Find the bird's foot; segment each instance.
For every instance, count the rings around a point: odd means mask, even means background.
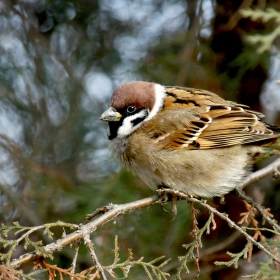
[[[164,212],[168,212],[164,207],[170,200],[171,204],[171,212],[173,213],[173,217],[171,221],[172,221],[176,218],[178,210],[177,209],[177,201],[179,200],[183,200],[187,198],[187,195],[184,193],[173,189],[167,188],[159,188],[157,191],[158,195],[160,198],[160,203],[162,208]]]
[[[213,199],[212,199],[214,203],[214,204],[218,205],[222,205],[226,203],[225,197],[223,196],[219,197],[213,197]]]

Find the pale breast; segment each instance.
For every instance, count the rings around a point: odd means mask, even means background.
[[[221,149],[201,150],[177,150],[177,151],[165,149],[157,150],[153,141],[148,142],[141,139],[144,135],[135,135],[126,149],[126,157],[121,163],[133,173],[141,178],[150,188],[154,190],[162,186],[170,187],[170,188],[201,197],[211,197],[224,195],[240,185],[244,179],[251,171],[253,163],[252,159],[248,152],[251,148],[251,153],[259,152],[263,152],[261,148],[253,146],[250,148],[239,145]]]

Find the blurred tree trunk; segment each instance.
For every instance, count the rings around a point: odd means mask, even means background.
[[[247,32],[255,30],[259,32],[265,29],[264,25],[260,22],[252,21],[249,18],[243,19],[239,13],[240,9],[250,8],[254,1],[250,0],[243,0],[229,1],[217,0],[215,11],[215,15],[213,23],[213,31],[210,44],[212,49],[217,54],[217,62],[215,65],[217,73],[225,73],[227,78],[224,82],[223,88],[225,89],[225,94],[227,99],[232,99],[235,95],[238,102],[249,105],[256,110],[260,110],[259,95],[262,91],[262,87],[268,76],[269,55],[265,54],[257,55],[255,48],[246,44],[244,38]],[[263,9],[265,5],[265,1],[258,1],[255,8]]]

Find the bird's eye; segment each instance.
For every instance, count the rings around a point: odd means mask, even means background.
[[[128,106],[126,110],[128,114],[133,114],[131,113],[135,112],[136,108],[135,106]]]

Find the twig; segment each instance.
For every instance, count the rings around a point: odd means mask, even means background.
[[[120,205],[113,205],[112,210],[108,211],[108,212],[85,225],[81,226],[81,228],[70,234],[69,234],[53,243],[47,245],[43,247],[47,252],[52,253],[57,251],[61,251],[66,246],[74,243],[80,241],[84,237],[85,233],[90,233],[96,230],[96,228],[103,225],[116,217],[121,214],[124,214],[130,211],[138,209],[149,206],[154,203],[158,201],[158,197],[159,196],[156,195],[140,200],[133,202]],[[32,261],[40,257],[42,255],[35,251],[22,255],[20,258],[12,260],[11,267],[15,268],[20,266],[27,262]]]
[[[268,255],[273,258],[276,262],[280,263],[280,259],[278,258],[269,251],[260,243],[256,241],[253,237],[249,235],[240,227],[230,219],[228,217],[226,214],[221,213],[217,210],[206,203],[198,199],[189,197],[187,200],[199,203],[201,205],[206,208],[211,212],[218,216],[222,219],[226,221],[230,227],[235,229],[239,232],[244,236],[245,236],[247,240],[254,244],[256,246],[261,250],[263,251]]]
[[[222,219],[226,221],[230,227],[235,229],[239,232],[250,242],[266,253],[268,255],[275,261],[279,263],[280,263],[280,259],[278,258],[269,251],[260,243],[256,241],[253,237],[249,235],[240,227],[230,219],[229,219],[227,214],[225,213],[220,213],[219,211],[207,204],[207,202],[193,197],[189,197],[189,196],[183,193],[180,193],[180,197],[184,198],[191,202],[195,202],[198,203],[209,210],[211,214],[212,213],[213,213],[218,216]],[[166,192],[172,194],[174,191],[171,189],[166,189]]]
[[[274,219],[270,219],[272,218],[268,215],[267,216],[266,210],[263,206],[259,204],[254,202],[251,198],[247,196],[239,189],[237,189],[238,195],[240,197],[245,201],[252,205],[252,207],[256,208],[260,213],[265,221],[266,221],[274,228],[280,232],[280,227]]]
[[[80,246],[80,240],[79,242],[75,242],[77,243],[73,245],[75,246],[74,248],[74,252],[72,264],[71,267],[72,265],[71,273],[74,274],[75,274],[77,260],[79,248]],[[71,280],[73,280],[72,278]]]
[[[196,239],[194,240],[198,240],[198,230],[199,232],[198,222],[196,218],[196,214],[200,213],[199,212],[199,210],[198,210],[194,207],[194,203],[192,202],[190,202],[191,213],[193,224],[193,229],[190,235]],[[200,253],[199,246],[198,242],[195,246],[196,252],[195,264],[197,271],[196,279],[198,278],[200,274],[200,268],[199,263]]]
[[[84,242],[88,249],[93,262],[97,269],[98,270],[100,271],[102,276],[104,280],[107,280],[107,278],[101,264],[100,263],[94,250],[93,246],[94,246],[90,238],[90,234],[88,233],[86,233],[83,238]]]
[[[72,272],[70,272],[71,268],[67,269],[65,269],[61,268],[56,265],[53,265],[46,262],[45,261],[44,259],[39,259],[38,263],[35,264],[35,268],[39,266],[41,266],[45,268],[47,270],[48,274],[50,280],[54,280],[57,272],[58,272],[60,277],[59,279],[64,279],[63,276],[63,275],[67,276],[71,279],[77,279],[75,280],[84,279],[84,276],[82,279],[79,274],[72,274]],[[40,272],[43,272],[45,270],[40,270]],[[32,279],[34,279],[33,277]]]
[[[247,240],[251,242],[260,249],[264,251],[267,255],[271,256],[276,262],[280,263],[280,259],[279,259],[275,256],[269,251],[260,243],[256,241],[253,237],[249,235],[240,227],[230,219],[228,218],[227,214],[223,213],[221,213],[217,210],[206,203],[206,201],[200,200],[196,198],[192,197],[190,197],[187,195],[183,193],[179,193],[181,197],[186,199],[191,202],[196,202],[198,203],[209,210],[212,214],[213,213],[218,216],[222,219],[226,221],[230,227],[235,229],[245,236]],[[166,192],[169,193],[173,194],[173,190],[169,189],[166,189]]]
[[[57,251],[61,251],[65,246],[78,242],[84,238],[85,234],[89,234],[96,230],[97,227],[101,226],[115,218],[119,215],[124,214],[130,211],[138,209],[152,205],[153,203],[160,202],[158,196],[156,195],[130,203],[119,205],[110,204],[110,210],[87,224],[82,226],[74,232],[52,243],[41,248],[51,254]],[[206,203],[195,198],[182,194],[189,202],[197,202],[207,209],[227,222],[229,226],[234,228],[260,249],[273,258],[276,262],[280,262],[280,260],[270,252],[260,243],[255,240],[242,229],[232,221],[224,214],[221,213]],[[240,187],[242,189],[246,186],[262,178],[275,171],[280,165],[280,159],[279,159],[265,168],[250,175]],[[21,265],[30,261],[35,260],[42,256],[42,253],[34,251],[23,255],[19,258],[11,261],[10,265],[15,268],[21,266]],[[279,230],[279,226],[275,225],[275,221],[264,215],[274,228]],[[260,212],[263,211],[258,205],[254,205]],[[170,190],[170,194],[174,191]],[[167,193],[168,189],[166,189]]]
[[[240,214],[241,218],[242,217],[238,223],[236,223],[242,225],[244,222],[247,226],[248,225],[251,223],[254,228],[256,229],[253,238],[256,240],[260,239],[260,241],[265,241],[266,238],[265,237],[259,229],[258,222],[255,217],[255,213],[256,211],[255,207],[251,206],[250,204],[245,201],[244,202],[245,206],[247,210],[247,211]]]
[[[181,274],[184,270],[187,274],[190,273],[190,272],[187,266],[187,263],[191,260],[195,261],[195,263],[198,262],[197,257],[194,253],[195,250],[197,253],[197,247],[201,248],[203,247],[202,240],[201,240],[204,233],[209,234],[212,229],[213,231],[216,227],[216,224],[214,220],[214,215],[211,211],[209,217],[207,221],[201,229],[197,228],[196,232],[195,239],[194,241],[188,244],[184,244],[182,245],[187,251],[185,255],[183,256],[179,256],[178,258],[181,264],[178,266],[176,275],[176,279],[181,279]],[[197,268],[196,276],[195,279],[199,278],[200,269],[197,264],[195,264]],[[211,226],[212,223],[212,228]]]
[[[279,168],[280,168],[280,158],[279,158],[272,163],[265,167],[251,174],[247,177],[239,188],[242,189],[263,178],[274,172]]]
[[[31,245],[31,246],[35,247],[35,250],[40,252],[41,256],[45,256],[44,257],[48,256],[44,250],[41,250],[42,242],[43,241],[33,242],[31,241],[29,237],[33,232],[37,231],[40,235],[44,237],[43,240],[46,241],[47,239],[45,235],[46,233],[51,241],[53,233],[50,230],[51,227],[67,227],[73,229],[79,229],[79,226],[74,224],[65,223],[60,221],[54,223],[50,223],[34,227],[24,227],[20,226],[17,222],[14,222],[12,226],[7,226],[3,225],[0,227],[4,237],[7,237],[8,232],[11,231],[15,231],[14,235],[18,235],[19,233],[23,234],[17,239],[9,242],[9,249],[5,255],[6,255],[5,260],[6,258],[6,264],[9,268],[11,260],[11,259],[14,252],[17,246],[23,241],[25,241],[25,246]],[[2,238],[0,241],[1,245],[2,243],[5,247],[5,242]],[[44,233],[39,232],[40,229],[44,229]],[[21,233],[24,232],[25,230],[25,233]]]
[[[277,246],[276,245],[274,249],[274,253],[278,258],[279,256],[279,252]],[[276,271],[279,271],[279,264],[278,263],[274,261],[274,266]],[[280,240],[280,236],[278,236],[280,235],[276,236],[274,240],[277,242],[279,242]]]
[[[214,264],[217,265],[225,265],[229,267],[233,265],[236,270],[238,267],[238,262],[240,258],[247,258],[249,263],[251,261],[250,258],[250,252],[252,251],[252,247],[253,247],[252,243],[247,239],[247,243],[244,248],[240,252],[236,253],[228,252],[227,250],[227,255],[231,257],[231,260],[227,261],[215,261]]]
[[[16,242],[18,244],[28,236],[33,233],[33,232],[38,231],[41,229],[46,229],[52,227],[60,226],[61,227],[66,227],[74,229],[78,229],[79,227],[79,226],[75,224],[65,223],[67,222],[57,221],[59,222],[50,223],[38,226],[33,227],[31,228],[26,232],[19,238],[18,238]],[[49,237],[51,237],[50,235]]]
[[[237,238],[241,236],[240,232],[234,231],[228,238],[221,242],[219,242],[219,243],[201,251],[200,256],[200,260],[203,260],[211,255],[213,255],[218,252],[224,249],[233,243]],[[177,268],[178,266],[178,261],[174,261],[167,265],[166,267],[166,271],[170,271]],[[189,260],[188,263],[192,261],[193,260]]]
[[[247,225],[249,225],[251,223],[255,229],[255,234],[254,232],[253,238],[257,241],[259,237],[260,241],[265,242],[265,237],[259,229],[258,225],[258,221],[255,219],[255,215],[256,209],[248,203],[249,202],[244,201],[245,206],[247,211],[240,214],[240,215],[242,218],[236,223],[241,225],[245,223]],[[252,243],[247,252],[248,254],[248,262],[251,262],[253,251],[253,246]]]

